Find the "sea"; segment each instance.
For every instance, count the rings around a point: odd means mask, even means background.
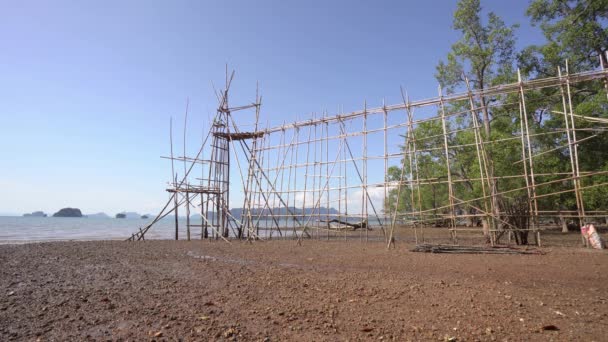
[[[129,219],[83,217],[79,218],[53,217],[32,217],[0,216],[0,244],[17,244],[35,242],[80,240],[78,241],[101,240],[125,240],[141,228],[145,227],[152,219],[139,219],[135,218]],[[173,217],[162,219],[154,224],[145,235],[145,239],[175,239],[175,222]],[[258,236],[263,238],[271,236],[278,237],[277,229],[267,229],[273,226],[272,220],[260,220],[258,226],[263,229],[258,230]],[[178,229],[179,239],[184,239],[186,235],[186,218],[180,218],[178,222],[179,230]],[[191,227],[191,239],[201,239],[201,227]],[[291,236],[292,232],[288,229],[283,231],[283,236]],[[191,225],[201,224],[199,220],[191,219]],[[291,227],[293,222],[281,222],[282,225]]]
[[[148,220],[138,219],[94,218],[83,217],[79,218],[53,217],[26,217],[0,216],[0,243],[7,244],[13,244],[33,242],[81,240],[125,240],[141,227],[145,226]],[[174,237],[175,232],[173,220],[161,220],[145,235],[153,239],[168,239]]]
[[[85,217],[77,218],[55,217],[34,217],[0,216],[0,244],[18,244],[36,242],[61,241],[121,240],[127,240],[131,235],[147,225],[152,219],[124,218],[126,219]],[[156,222],[145,235],[145,239],[175,239],[175,222],[173,217],[169,217]],[[268,219],[263,219],[258,222],[257,236],[261,238],[279,238],[279,235],[272,220]],[[281,237],[293,237],[293,232],[291,228],[294,224],[291,220],[280,220],[279,225],[288,229],[283,228]],[[191,239],[200,239],[201,235],[200,218],[191,220],[191,225],[199,225],[199,227],[191,227]],[[179,239],[186,239],[186,218],[180,218],[178,222],[179,229],[178,233]],[[357,217],[348,221],[358,222]],[[309,226],[315,226],[312,221]],[[231,230],[231,236],[235,234]]]

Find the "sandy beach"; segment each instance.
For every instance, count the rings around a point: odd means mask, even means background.
[[[0,246],[0,341],[93,340],[175,340],[196,341],[219,340],[268,341],[425,340],[446,341],[529,340],[570,340],[599,341],[605,339],[608,328],[608,254],[604,251],[567,247],[546,247],[544,255],[448,255],[410,252],[411,244],[403,243],[389,251],[377,242],[304,241],[303,247],[290,240],[252,243],[211,241],[81,242],[58,242]]]

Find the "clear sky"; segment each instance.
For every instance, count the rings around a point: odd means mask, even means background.
[[[364,100],[371,106],[380,106],[384,97],[389,104],[399,102],[399,86],[406,86],[412,100],[436,96],[435,67],[459,36],[450,28],[457,1],[150,1],[0,1],[0,214],[20,214],[40,209],[52,213],[65,206],[80,207],[84,213],[132,211],[155,213],[166,201],[165,185],[170,176],[170,164],[158,157],[168,154],[168,123],[171,115],[182,124],[186,98],[190,98],[189,150],[193,151],[217,103],[210,83],[223,84],[225,63],[237,70],[232,96],[232,104],[252,103],[257,80],[264,98],[262,120],[268,120],[271,125],[306,117],[312,112],[360,109]],[[538,28],[531,27],[525,13],[528,0],[481,0],[485,11],[494,11],[509,24],[520,23],[517,33],[519,47],[542,42],[543,38]]]

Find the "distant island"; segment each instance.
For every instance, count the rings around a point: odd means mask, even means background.
[[[142,214],[141,219],[147,219],[150,217],[147,215],[143,215]]]
[[[115,215],[116,218],[136,219],[140,219],[142,215],[136,212],[127,212],[123,211]]]
[[[89,218],[110,218],[110,216],[103,212],[98,213],[85,215]]]
[[[47,217],[47,214],[41,211],[35,211],[31,213],[27,213],[23,214],[23,217]]]
[[[52,216],[55,217],[81,217],[83,216],[80,209],[76,208],[62,208]]]

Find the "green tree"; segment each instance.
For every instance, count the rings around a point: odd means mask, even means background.
[[[498,84],[513,76],[513,63],[515,59],[515,45],[514,30],[518,25],[506,26],[503,20],[491,11],[488,15],[487,23],[482,22],[480,0],[460,0],[454,15],[453,28],[462,34],[461,38],[453,45],[451,50],[448,54],[446,62],[442,61],[438,64],[436,78],[445,90],[452,92],[465,84],[465,78],[469,80],[473,89],[482,90],[492,85]],[[480,101],[483,116],[482,121],[486,137],[490,137],[491,125],[491,114],[487,106],[489,99],[482,97]]]
[[[608,48],[608,0],[533,0],[526,11],[533,25],[539,25],[546,39],[546,43],[527,47],[518,55],[518,64],[524,74],[534,77],[551,77],[556,75],[558,67],[563,69],[567,60],[570,73],[591,70],[601,65],[608,66],[606,55]],[[597,171],[608,170],[607,154],[608,146],[608,136],[598,124],[576,118],[577,140],[587,140],[577,145],[581,171]],[[543,132],[564,128],[565,124],[563,115],[558,114],[563,111],[561,94],[559,88],[548,88],[530,94],[533,100],[529,101],[532,114],[539,119],[533,121],[538,131]],[[572,87],[572,111],[579,115],[606,118],[608,105],[604,83],[595,81],[579,83]],[[545,156],[537,162],[539,172],[562,173],[571,172],[569,148],[560,148],[557,153]],[[583,192],[584,205],[588,210],[605,209],[608,205],[608,190],[604,187],[595,187]],[[575,194],[571,192],[559,195],[547,197],[540,202],[541,206],[572,210],[576,208]],[[546,150],[567,144],[567,139],[565,134],[559,136],[554,135],[540,136],[535,140],[539,150]],[[596,176],[582,178],[583,186],[605,182],[605,176]],[[558,183],[540,190],[547,193],[566,189],[564,185]],[[536,102],[534,98],[546,100]]]
[[[519,63],[523,71],[540,76],[555,76],[557,66],[563,65],[564,61],[568,59],[572,71],[583,71],[590,70],[598,66],[601,58],[604,64],[608,66],[606,55],[608,47],[608,28],[606,24],[608,17],[608,0],[533,0],[527,10],[527,14],[531,19],[533,25],[539,25],[547,41],[544,45],[533,45],[523,50],[519,57]]]
[[[514,48],[515,44],[514,31],[518,25],[507,26],[502,19],[492,12],[488,14],[486,21],[482,20],[480,0],[462,0],[458,2],[453,24],[454,29],[461,32],[461,38],[453,45],[446,62],[441,61],[437,67],[436,78],[448,92],[463,88],[468,79],[473,90],[483,90],[493,85],[503,83],[513,77],[513,65],[516,57]],[[473,99],[475,108],[480,108],[481,114],[480,119],[476,109],[469,125],[473,125],[476,119],[483,128],[483,140],[488,141],[492,140],[492,122],[495,118],[495,114],[490,107],[492,103],[505,100],[497,97],[480,96]],[[499,216],[500,212],[497,183],[494,179],[496,163],[493,162],[491,146],[487,145],[485,151],[488,163],[486,177],[491,178],[489,189],[494,210],[494,216]],[[484,223],[484,233],[488,233],[489,226]],[[463,104],[464,110],[469,104]]]

